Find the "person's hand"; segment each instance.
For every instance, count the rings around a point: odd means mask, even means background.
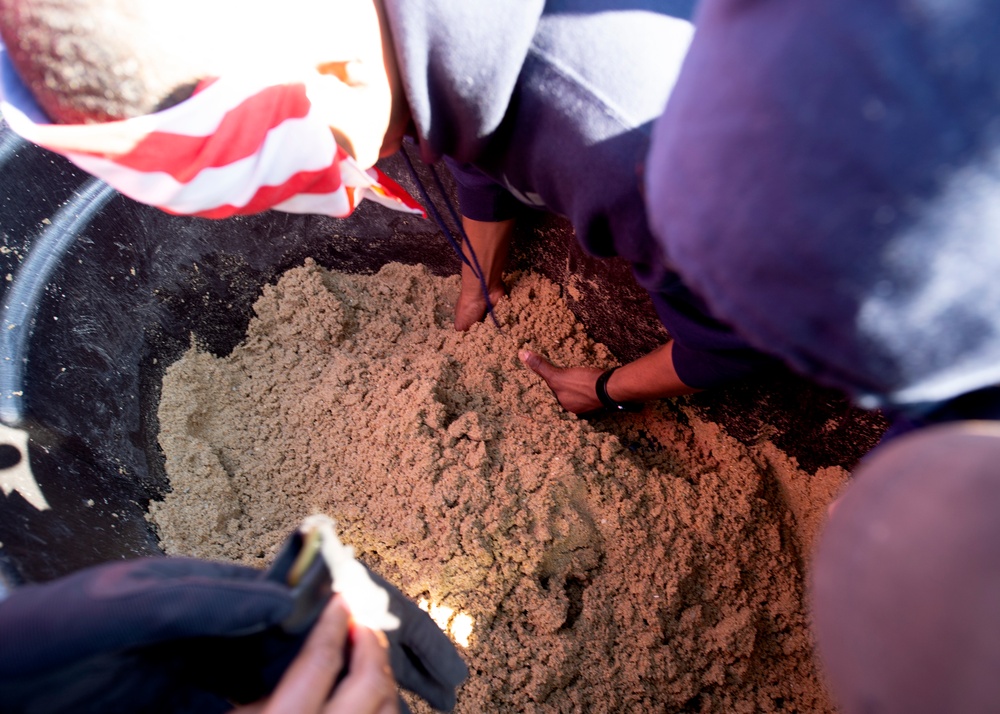
[[[299,654],[292,663],[270,697],[250,705],[233,710],[233,714],[399,714],[398,695],[389,662],[387,639],[380,633],[350,621],[350,615],[341,596],[335,596],[326,607]],[[335,681],[343,669],[348,650],[350,652],[346,676],[334,686]],[[346,647],[349,636],[351,648]]]
[[[672,341],[633,361],[615,369],[605,384],[607,395],[619,410],[634,411],[641,409],[642,403],[652,400],[695,393],[699,390],[684,383],[678,374],[673,362],[673,343]],[[562,368],[556,367],[543,357],[527,349],[521,349],[518,356],[524,364],[544,379],[546,383],[566,410],[576,414],[585,414],[603,407],[596,389],[598,379],[603,373],[602,369],[580,367]]]
[[[603,408],[596,392],[596,382],[604,370],[595,368],[579,367],[561,368],[557,367],[540,355],[532,351],[524,349],[520,351],[518,356],[526,366],[540,376],[554,393],[563,409],[575,414],[583,414]]]
[[[256,569],[186,558],[151,557],[99,565],[48,583],[18,587],[0,603],[0,700],[4,714],[53,714],[71,711],[75,714],[160,713],[217,714],[231,710],[234,704],[257,701],[273,692],[306,641],[308,630],[285,627],[298,604],[293,590]],[[424,698],[434,708],[448,712],[455,706],[455,690],[467,675],[467,667],[451,642],[424,611],[373,572],[372,577],[389,595],[389,610],[400,619],[400,626],[388,634],[390,663],[400,685]]]
[[[339,592],[357,620],[371,627],[385,627],[384,635],[388,642],[390,663],[395,679],[401,687],[421,697],[433,708],[440,711],[451,711],[456,703],[456,689],[468,676],[468,668],[452,642],[428,614],[393,585],[350,556],[350,562],[341,561],[336,551],[343,547],[333,530],[333,523],[321,517],[318,521],[292,534],[265,576],[283,582],[296,582],[295,588],[303,594],[294,613],[284,624],[290,631],[301,632],[303,623],[309,628],[318,618],[331,588]],[[308,544],[314,535],[320,535],[319,547],[328,557],[317,557],[303,570],[293,577],[302,554],[310,552]],[[382,591],[386,598],[372,591],[369,587]],[[239,701],[253,701],[256,697],[243,697]],[[330,561],[335,572],[331,577]]]
[[[514,219],[496,222],[478,221],[462,216],[462,223],[469,241],[463,248],[466,259],[471,262],[474,255],[484,278],[490,305],[495,306],[506,294],[506,286],[503,280],[503,273],[515,225]],[[470,265],[463,263],[461,274],[461,289],[454,308],[454,326],[457,331],[466,331],[474,324],[484,319],[489,308],[479,277]]]
[[[461,289],[454,307],[454,328],[458,331],[467,331],[475,324],[482,321],[488,313],[488,307],[495,306],[500,300],[506,296],[506,287],[502,282],[492,287],[488,286],[489,302],[489,306],[487,302],[478,279],[471,275],[471,270],[463,266]]]

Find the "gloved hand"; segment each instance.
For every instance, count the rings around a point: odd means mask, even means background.
[[[4,712],[40,714],[62,712],[113,714],[117,712],[225,712],[236,703],[252,702],[271,692],[302,645],[330,593],[330,578],[321,559],[315,563],[299,588],[291,589],[272,570],[268,574],[238,566],[181,558],[159,557],[107,564],[84,570],[53,582],[19,588],[0,604],[0,701]],[[450,641],[425,612],[374,573],[371,577],[389,593],[390,611],[400,619],[400,628],[386,633],[390,643],[390,661],[399,684],[426,699],[435,708],[448,711],[455,705],[455,688],[467,676],[467,668]]]
[[[48,583],[19,587],[0,603],[0,700],[3,711],[42,714],[49,712],[223,712],[233,708],[225,688],[212,686],[216,664],[190,657],[207,638],[223,641],[258,639],[267,632],[290,641],[276,626],[293,608],[292,592],[286,587],[260,578],[260,571],[232,565],[181,558],[153,557],[96,566]],[[255,680],[256,671],[243,669],[243,676]],[[219,663],[218,670],[224,675],[230,663]]]
[[[468,669],[453,644],[426,612],[422,610],[398,590],[375,573],[370,571],[373,580],[387,590],[390,596],[390,612],[398,617],[401,623],[399,629],[384,632],[388,639],[390,664],[398,684],[402,687],[419,695],[437,710],[452,711],[456,702],[455,690],[468,676]]]
[[[429,616],[394,586],[365,566],[369,578],[388,594],[388,613],[400,621],[398,628],[383,630],[389,642],[389,659],[397,684],[420,696],[436,710],[451,711],[456,703],[455,690],[467,677],[468,669],[454,645]],[[283,622],[286,630],[296,633],[311,628],[328,600],[331,590],[342,590],[348,584],[334,582],[326,562],[318,555],[299,571],[301,553],[309,548],[301,531],[291,535],[265,576],[277,582],[294,582],[295,608]]]

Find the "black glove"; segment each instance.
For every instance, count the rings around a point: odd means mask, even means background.
[[[371,573],[373,580],[386,589],[390,596],[390,612],[399,618],[401,623],[399,629],[385,632],[389,642],[390,663],[397,682],[400,686],[419,695],[435,709],[449,712],[454,708],[456,701],[455,689],[464,681],[468,674],[468,669],[451,641],[428,615],[398,590],[375,573]]]
[[[224,712],[232,708],[228,693],[212,685],[212,672],[198,669],[215,663],[200,663],[184,655],[206,638],[222,641],[238,639],[262,640],[266,632],[290,640],[276,625],[293,610],[293,598],[290,589],[262,578],[257,570],[232,565],[181,558],[153,557],[96,566],[48,583],[17,588],[0,605],[0,701],[3,711],[42,714],[49,712]],[[243,669],[242,676],[253,678],[255,672]]]
[[[295,533],[269,573],[238,566],[181,558],[148,558],[97,566],[49,583],[18,588],[0,604],[0,709],[5,712],[32,714],[63,712],[113,714],[120,712],[187,712],[206,714],[229,711],[235,703],[252,702],[269,694],[301,647],[330,594],[330,578],[322,559],[316,561],[294,589],[285,586],[282,572],[300,537]],[[466,678],[467,668],[451,642],[427,615],[392,586],[372,574],[390,595],[390,611],[402,621],[399,629],[388,633],[392,668],[399,684],[426,699],[435,709],[450,710],[455,704],[454,688]]]
[[[366,567],[372,580],[389,594],[389,612],[400,620],[399,629],[385,631],[389,644],[389,657],[394,676],[399,685],[423,698],[433,709],[450,712],[456,704],[455,690],[467,677],[468,669],[454,645],[429,616],[395,587]],[[317,557],[301,575],[295,578],[295,608],[282,623],[288,632],[299,632],[311,628],[323,609],[333,587],[329,571],[322,558]],[[291,535],[265,576],[276,582],[287,582],[303,547],[303,536],[298,532]]]

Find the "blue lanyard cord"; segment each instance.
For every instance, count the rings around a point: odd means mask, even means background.
[[[464,265],[468,265],[479,282],[487,307],[487,311],[496,327],[500,330],[501,326],[496,316],[485,279],[477,257],[465,231],[460,217],[444,186],[437,169],[433,164],[429,165],[437,190],[453,221],[461,238],[456,238],[455,233],[447,225],[414,166],[405,146],[400,150],[412,176],[417,185],[425,204],[444,235]],[[468,248],[468,259],[462,249],[463,244]]]

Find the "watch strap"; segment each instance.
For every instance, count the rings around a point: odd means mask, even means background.
[[[631,402],[621,402],[617,401],[610,396],[607,391],[607,385],[612,375],[619,367],[614,367],[605,371],[599,376],[595,385],[596,396],[601,403],[606,409],[614,411],[637,411],[641,405]]]

